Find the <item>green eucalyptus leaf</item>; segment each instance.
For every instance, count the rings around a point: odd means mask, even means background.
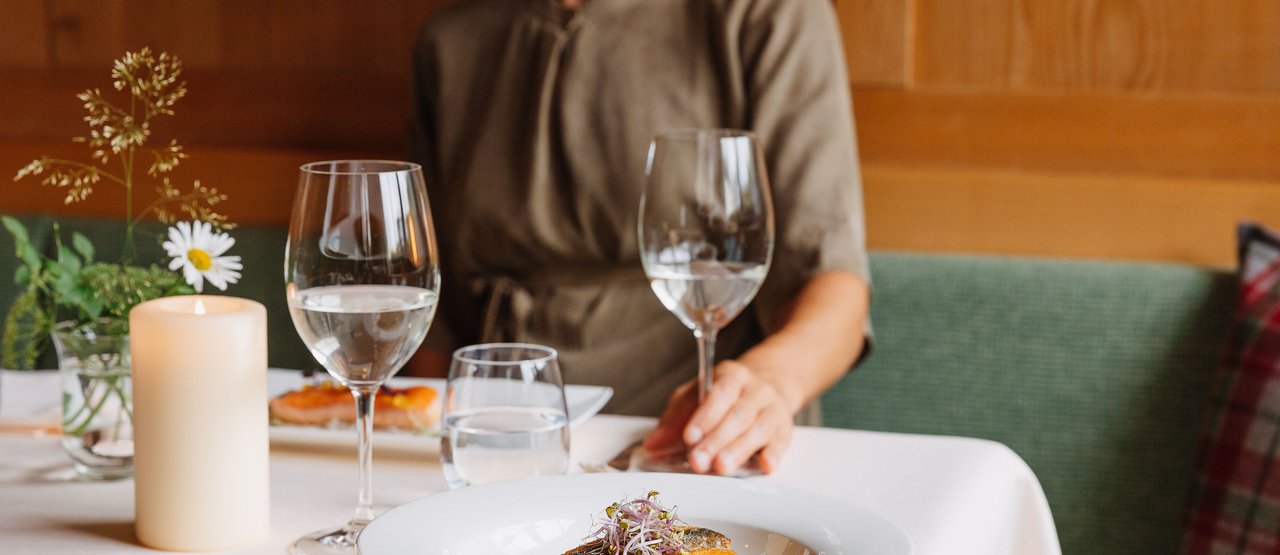
[[[0,216],[0,222],[10,233],[14,238],[16,243],[30,243],[28,232],[24,225],[15,218],[8,216]]]
[[[56,273],[51,283],[53,289],[56,295],[60,299],[65,299],[75,290],[77,283],[74,275],[64,270]],[[59,300],[60,304],[65,301]]]
[[[89,285],[85,283],[80,283],[76,288],[73,296],[63,300],[65,303],[77,305],[87,321],[96,321],[101,315],[103,304],[101,296]]]
[[[68,273],[73,274],[79,273],[82,267],[82,263],[80,257],[75,254],[71,249],[59,243],[57,246],[57,259],[58,263],[65,267]]]
[[[68,290],[60,292],[60,297],[59,302],[65,305],[73,307],[81,307],[86,297],[82,288],[77,287],[73,287]]]
[[[94,296],[89,296],[81,303],[81,307],[88,319],[95,320],[101,317],[104,305],[103,301],[101,298]]]
[[[95,249],[91,241],[81,233],[77,232],[72,234],[72,243],[75,250],[82,257],[85,264],[92,264],[95,256]]]
[[[31,269],[27,266],[20,266],[15,270],[14,277],[14,283],[20,285],[25,285],[29,283],[31,278]]]
[[[41,258],[38,252],[30,242],[28,231],[23,224],[13,217],[7,216],[0,216],[0,221],[14,238],[16,255],[26,265],[32,267],[33,270],[39,267]]]
[[[34,271],[42,266],[42,256],[29,244],[18,244],[16,251],[16,255],[26,266]]]

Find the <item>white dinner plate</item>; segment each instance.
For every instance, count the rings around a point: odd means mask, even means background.
[[[270,428],[270,438],[273,443],[333,446],[356,446],[356,435],[352,426],[326,427],[293,425],[273,423]],[[565,392],[570,427],[575,426],[597,414],[611,398],[613,391],[610,387],[579,385],[566,385]],[[439,431],[438,424],[419,432],[404,430],[374,431],[375,448],[439,450]],[[279,395],[302,386],[304,381],[301,371],[270,369],[268,373],[268,398],[274,398]],[[437,404],[444,393],[446,383],[443,379],[394,377],[387,382],[388,386],[401,388],[422,385],[428,386],[438,391]]]
[[[361,555],[560,555],[584,542],[606,506],[618,501],[643,496],[650,490],[658,491],[661,504],[676,507],[679,518],[690,525],[710,528],[728,536],[738,555],[909,555],[915,551],[911,540],[900,527],[874,512],[845,501],[807,491],[775,485],[764,481],[693,475],[637,473],[603,473],[532,478],[464,488],[426,497],[389,510],[372,521],[359,536],[358,544]]]

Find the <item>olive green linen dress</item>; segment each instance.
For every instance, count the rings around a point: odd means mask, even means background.
[[[659,415],[672,389],[697,373],[694,335],[661,305],[642,276],[636,226],[648,144],[656,131],[672,128],[716,127],[754,130],[761,140],[775,196],[777,240],[772,267],[752,307],[718,335],[718,358],[738,356],[777,324],[779,312],[815,272],[838,269],[868,277],[859,173],[850,101],[838,29],[829,0],[587,0],[579,10],[564,9],[558,0],[461,0],[427,22],[415,51],[413,156],[424,165],[445,275],[438,314],[427,347],[446,350],[478,341],[526,341],[558,348],[566,383],[611,385],[616,392],[606,411],[629,414]],[[832,337],[831,341],[856,341],[857,337]]]

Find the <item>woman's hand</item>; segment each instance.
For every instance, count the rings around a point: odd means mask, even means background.
[[[704,404],[699,405],[696,379],[682,385],[673,392],[657,428],[646,438],[644,446],[648,451],[659,452],[677,447],[681,441],[689,447],[689,461],[695,472],[727,474],[739,468],[758,452],[758,465],[764,473],[772,473],[777,467],[792,437],[794,410],[786,399],[780,385],[762,377],[739,361],[723,361],[714,368],[713,387]]]
[[[767,474],[776,470],[793,434],[793,417],[806,402],[816,398],[838,381],[861,352],[870,293],[865,282],[855,273],[832,270],[815,275],[781,314],[779,328],[735,360],[722,362],[714,368],[713,387],[705,403],[699,406],[696,380],[683,384],[672,394],[658,426],[645,441],[644,447],[651,452],[660,453],[678,448],[682,442],[690,447],[690,464],[696,472],[731,473],[759,452],[759,468]]]

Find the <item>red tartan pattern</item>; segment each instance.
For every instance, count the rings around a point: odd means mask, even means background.
[[[1191,491],[1183,553],[1188,555],[1249,554],[1280,554],[1280,239],[1257,226],[1246,225],[1241,228],[1242,245],[1240,267],[1241,281],[1234,322],[1222,361],[1214,377],[1197,453],[1198,479]]]

